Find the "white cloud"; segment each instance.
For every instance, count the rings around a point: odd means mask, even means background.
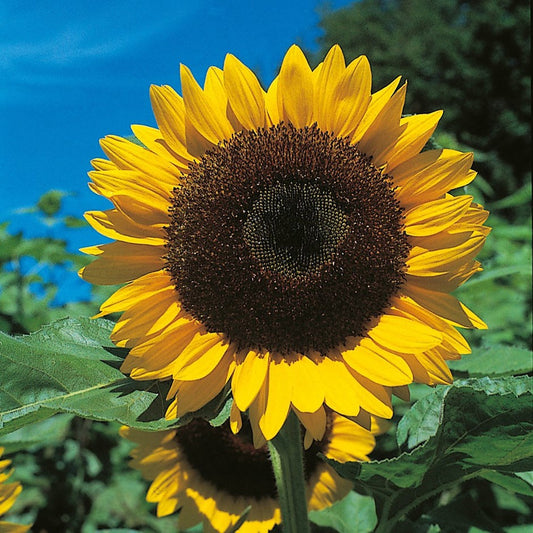
[[[200,9],[199,2],[169,2],[163,10],[154,8],[146,3],[135,3],[116,0],[112,2],[59,2],[46,5],[36,2],[33,9],[24,6],[24,2],[6,2],[0,10],[4,37],[0,39],[0,76],[5,83],[25,83],[32,81],[39,83],[53,78],[54,73],[63,77],[72,69],[87,65],[87,61],[102,62],[132,51],[154,38],[176,30]],[[43,76],[43,71],[47,71],[47,75]]]

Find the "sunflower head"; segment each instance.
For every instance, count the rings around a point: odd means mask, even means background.
[[[98,258],[80,273],[93,283],[127,283],[102,305],[101,314],[123,311],[111,337],[118,345],[132,348],[121,369],[136,379],[172,379],[168,418],[199,410],[228,384],[234,396],[231,426],[238,431],[241,412],[248,412],[257,446],[276,435],[292,408],[317,440],[325,431],[325,407],[368,424],[370,414],[391,417],[391,393],[404,396],[409,382],[448,383],[453,379],[444,361],[469,353],[469,346],[455,328],[485,328],[483,322],[450,293],[481,268],[475,258],[489,230],[483,225],[488,214],[468,196],[449,193],[473,181],[472,155],[445,149],[423,151],[441,116],[439,111],[423,115],[403,116],[406,85],[398,88],[399,78],[378,92],[371,92],[371,69],[365,56],[346,64],[341,49],[335,45],[316,69],[311,69],[299,47],[290,47],[278,75],[265,91],[251,70],[229,54],[222,69],[209,68],[202,88],[185,66],[181,70],[182,97],[168,86],[150,88],[157,128],[133,125],[132,130],[143,146],[110,135],[101,141],[109,160],[95,159],[91,188],[114,203],[111,210],[85,213],[93,228],[116,242],[84,249]]]
[[[145,478],[152,482],[147,494],[148,501],[157,503],[157,516],[166,516],[179,510],[179,525],[182,530],[201,522],[217,531],[224,532],[235,524],[245,509],[251,508],[239,533],[268,533],[281,519],[274,476],[266,446],[253,447],[251,427],[247,421],[238,435],[233,434],[228,423],[215,428],[202,419],[196,419],[178,429],[161,432],[144,432],[125,427],[121,428],[121,435],[137,444],[131,453],[133,458],[130,464],[141,472]],[[351,489],[352,484],[338,476],[335,471],[318,457],[318,453],[339,461],[366,461],[374,446],[378,424],[374,421],[373,432],[364,429],[357,424],[329,412],[326,431],[320,441],[316,441],[304,452],[306,491],[309,510],[324,509],[346,495]]]

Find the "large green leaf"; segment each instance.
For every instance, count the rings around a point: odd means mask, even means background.
[[[0,366],[3,370],[0,385],[0,435],[11,432],[23,426],[49,417],[58,412],[72,413],[87,418],[99,420],[114,420],[137,428],[154,430],[168,427],[170,423],[164,420],[165,402],[165,384],[157,382],[137,382],[123,375],[119,368],[126,352],[115,347],[108,338],[113,324],[106,320],[64,319],[43,328],[39,331],[27,336],[13,337],[0,333]]]
[[[308,516],[312,522],[323,527],[329,527],[340,533],[351,533],[355,531],[359,533],[368,533],[374,530],[377,520],[374,501],[372,497],[361,495],[351,491],[345,498],[329,507],[319,511],[311,511]]]
[[[527,471],[533,469],[533,424],[531,409],[533,398],[531,377],[465,380],[450,387],[438,389],[413,407],[414,414],[408,413],[409,428],[401,430],[400,441],[414,445],[419,444],[424,436],[428,439],[410,452],[405,452],[393,459],[372,462],[364,464],[354,463],[341,464],[330,461],[340,474],[353,480],[358,491],[374,496],[379,520],[378,531],[393,531],[396,524],[410,511],[426,500],[459,482],[493,471],[504,473]]]
[[[451,393],[453,398],[456,394],[466,394],[459,391],[464,388],[483,391],[488,395],[501,394],[513,394],[518,396],[526,392],[531,392],[531,380],[526,377],[514,379],[494,379],[486,378],[463,380],[457,380],[452,387],[446,386],[439,386],[414,404],[399,422],[396,435],[397,441],[399,446],[407,445],[407,448],[411,449],[435,435],[440,425],[443,421],[443,410],[448,401],[447,395]]]
[[[460,360],[453,361],[449,361],[449,366],[453,371],[466,373],[471,377],[493,376],[516,375],[531,372],[533,369],[533,352],[527,349],[513,346],[496,345],[485,348],[478,349],[472,354],[463,356]]]

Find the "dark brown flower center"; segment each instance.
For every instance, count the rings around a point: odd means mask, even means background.
[[[250,424],[244,419],[243,427],[237,436],[232,433],[228,422],[216,428],[203,419],[195,419],[187,425],[177,429],[175,439],[190,466],[205,480],[221,491],[235,497],[243,497],[259,499],[267,497],[276,498],[276,486],[267,447],[256,449],[252,444]],[[323,440],[319,442],[314,441],[310,448],[304,452],[305,475],[307,481],[315,471],[321,462],[317,455],[318,451],[323,451],[328,441],[328,430]]]
[[[338,245],[347,233],[346,216],[337,204],[329,191],[320,189],[316,184],[299,183],[288,181],[277,183],[260,191],[258,197],[253,203],[245,220],[243,234],[252,254],[265,271],[276,272],[288,277],[295,278],[319,271],[322,266],[333,258]]]
[[[204,154],[198,163],[192,164],[180,187],[174,190],[170,212],[167,265],[184,308],[210,331],[224,333],[242,349],[259,349],[281,354],[319,352],[325,355],[348,337],[364,334],[370,320],[380,315],[404,281],[405,260],[410,249],[403,228],[403,216],[389,177],[374,166],[371,161],[346,139],[339,139],[313,126],[298,130],[291,125],[281,124],[268,129],[240,132]]]

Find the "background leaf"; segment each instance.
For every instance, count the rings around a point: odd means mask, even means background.
[[[374,501],[372,497],[359,494],[355,492],[350,492],[344,499],[321,511],[311,511],[308,518],[315,524],[320,526],[332,528],[340,533],[352,533],[355,531],[359,533],[367,533],[373,531],[377,524],[377,520]]]
[[[533,369],[533,352],[524,348],[513,346],[497,345],[481,349],[477,349],[474,353],[463,356],[461,360],[449,361],[449,366],[453,371],[466,373],[471,377],[516,375],[531,372]]]
[[[58,414],[52,417],[37,422],[33,424],[26,425],[13,432],[0,437],[0,446],[5,448],[5,453],[8,454],[23,450],[29,450],[46,446],[59,444],[66,439],[73,416],[73,414]]]
[[[530,377],[496,379],[464,380],[453,386],[437,389],[434,394],[422,399],[404,418],[404,424],[412,424],[401,433],[401,440],[416,445],[421,441],[422,435],[430,437],[411,452],[406,452],[393,459],[360,464],[356,463],[341,464],[330,461],[340,474],[356,482],[356,490],[374,496],[378,512],[379,524],[377,531],[387,531],[411,511],[426,501],[459,482],[475,478],[489,471],[508,473],[531,470],[533,466],[533,421],[531,417],[532,393],[532,381]],[[421,423],[424,428],[419,434],[418,427]],[[433,436],[429,429],[433,423]]]

